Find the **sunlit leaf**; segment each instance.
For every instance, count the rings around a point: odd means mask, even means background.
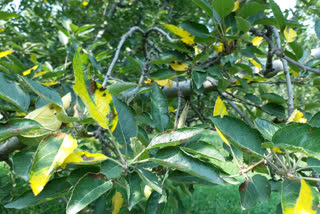
[[[75,75],[76,81],[74,86],[74,90],[78,95],[81,99],[87,108],[92,118],[97,121],[100,126],[106,129],[114,130],[117,124],[118,119],[116,111],[113,105],[110,107],[112,103],[112,97],[108,90],[106,89],[99,88],[94,91],[94,101],[90,96],[85,84],[84,77],[82,69],[82,61],[79,50],[77,51],[74,57],[73,64]]]
[[[176,35],[179,35],[177,36],[181,37],[181,41],[189,45],[193,45],[194,44],[194,40],[195,36],[191,34],[187,31],[186,31],[183,29],[170,24],[165,24],[164,27],[165,27],[170,31]]]
[[[116,191],[112,199],[112,205],[113,209],[112,214],[118,214],[121,208],[124,201],[124,200],[121,193],[117,191]]]
[[[0,52],[0,58],[2,58],[14,52],[13,50],[6,50],[8,51]]]
[[[30,181],[30,185],[34,194],[34,195],[38,195],[43,189],[46,184],[56,169],[63,164],[64,160],[77,148],[77,142],[70,134],[60,133],[62,132],[57,132],[42,140],[42,141],[39,145],[35,154],[33,163],[31,171],[29,175]]]
[[[188,69],[188,65],[184,63],[175,62],[170,64],[171,68],[175,70],[176,71],[186,71]]]
[[[262,42],[263,38],[264,37],[260,37],[258,36],[254,38],[251,40],[251,41],[254,46],[257,46]]]
[[[296,31],[291,28],[286,27],[284,30],[284,35],[286,39],[287,42],[290,43],[294,41],[295,41],[295,40],[297,36],[297,35]]]
[[[86,151],[78,151],[78,152],[70,154],[64,161],[63,166],[62,164],[61,168],[65,168],[66,165],[69,164],[85,165],[89,165],[99,163],[107,159],[108,158],[104,155],[99,153],[90,153]]]

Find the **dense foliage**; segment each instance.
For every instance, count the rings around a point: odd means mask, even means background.
[[[288,214],[318,213],[320,182],[320,115],[319,111],[320,69],[320,49],[316,48],[320,38],[320,2],[313,0],[297,1],[296,9],[282,11],[274,0],[162,0],[92,0],[88,1],[72,0],[24,0],[17,2],[2,0],[0,4],[0,40],[2,44],[0,55],[0,108],[1,112],[0,135],[0,211],[12,213],[16,209],[32,209],[57,198],[61,199],[58,212],[62,212],[61,203],[67,213],[87,212],[102,213],[187,213],[181,199],[192,194],[195,185],[238,185],[242,209],[254,208],[258,201],[268,201],[272,192],[280,192],[281,199],[276,212]]]

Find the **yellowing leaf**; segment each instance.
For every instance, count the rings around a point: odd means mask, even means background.
[[[201,53],[197,46],[195,44],[194,48],[195,54],[196,56]]]
[[[213,116],[220,116],[222,118],[225,116],[223,115],[228,115],[228,113],[226,108],[220,97],[217,97],[217,98],[214,109]],[[230,146],[230,143],[228,141],[218,128],[216,126],[216,129],[221,139],[229,146]]]
[[[48,82],[41,82],[39,83],[46,86],[50,86],[58,84],[60,82],[55,81],[52,81]]]
[[[112,205],[113,209],[112,214],[118,214],[121,208],[124,201],[124,200],[121,193],[117,191],[116,191],[112,199]]]
[[[148,78],[148,79],[143,82],[146,84],[148,84],[152,82],[152,80]]]
[[[213,116],[220,116],[222,118],[225,116],[223,115],[228,115],[228,113],[226,107],[222,101],[220,97],[217,97],[217,98],[214,109]]]
[[[232,29],[231,25],[230,27],[229,27],[224,31],[227,33]]]
[[[0,58],[2,58],[14,52],[13,50],[6,50],[8,51],[0,52]]]
[[[273,150],[275,153],[283,153],[279,147],[274,147]]]
[[[4,32],[5,29],[4,28],[0,28],[0,32]]]
[[[193,45],[194,43],[194,38],[196,37],[183,29],[170,24],[165,24],[164,27],[165,27],[170,31],[176,35],[180,37],[181,37],[181,41],[189,45]]]
[[[261,70],[261,65],[256,61],[252,58],[248,58],[251,63],[260,70]]]
[[[263,38],[264,37],[260,37],[258,36],[254,38],[253,37],[252,41],[251,41],[254,46],[257,46],[262,42]]]
[[[23,72],[23,75],[26,76],[30,74],[31,72],[32,71],[37,69],[38,67],[38,65],[36,65],[31,68]]]
[[[104,155],[99,153],[90,153],[86,151],[78,151],[78,152],[71,154],[65,159],[63,165],[62,164],[61,168],[66,168],[64,167],[68,164],[85,165],[89,165],[99,163],[107,159],[108,158]]]
[[[43,189],[46,184],[56,169],[61,165],[62,165],[66,157],[70,155],[77,147],[77,142],[70,134],[60,133],[62,132],[57,132],[43,139],[38,148],[35,155],[31,171],[29,175],[30,181],[30,185],[34,195],[38,195]]]
[[[70,106],[72,100],[71,93],[70,91],[69,93],[68,93],[64,96],[62,97],[62,101],[64,110],[67,110]]]
[[[213,47],[215,50],[216,51],[219,53],[223,51],[223,43],[219,42],[219,44],[217,45],[213,45]]]
[[[45,71],[40,71],[42,72],[37,72],[37,73],[33,75],[32,79],[39,77],[45,74],[46,73],[48,72]]]
[[[234,7],[232,11],[232,12],[236,12],[234,11],[238,10],[239,6],[239,0],[238,0],[234,2]]]
[[[296,77],[299,76],[299,73],[295,71],[293,71],[293,75]]]
[[[283,214],[314,214],[318,211],[315,209],[317,208],[313,209],[314,206],[313,201],[316,200],[313,195],[312,192],[312,191],[308,184],[302,179],[301,182],[301,184],[299,196],[294,206],[295,207],[289,207],[285,206],[283,212]]]
[[[86,1],[82,2],[82,6],[84,6],[84,7],[88,5],[88,3],[89,2]]]
[[[82,70],[82,60],[78,49],[74,57],[73,64],[73,69],[74,67],[76,81],[74,86],[74,90],[82,100],[89,112],[92,118],[102,127],[106,129],[114,130],[117,124],[118,120],[117,114],[112,102],[112,98],[110,94],[107,89],[98,88],[94,92],[94,102],[87,91]],[[110,107],[111,104],[114,107]]]
[[[175,109],[174,108],[170,106],[168,109],[169,109],[169,112],[174,113],[175,111]]]
[[[155,80],[156,83],[161,86],[166,86],[167,85],[170,89],[172,87],[173,83],[173,81],[168,79],[164,80]]]
[[[287,122],[290,123],[288,122],[293,122],[306,123],[307,121],[308,120],[304,117],[303,113],[296,109],[295,109],[293,113],[290,116]]]
[[[291,28],[287,28],[287,26],[284,31],[284,35],[287,42],[290,43],[294,41],[295,41],[295,40],[297,36],[297,35],[296,31]]]
[[[188,69],[188,65],[184,63],[175,62],[170,64],[171,68],[175,70],[176,71],[186,71]]]

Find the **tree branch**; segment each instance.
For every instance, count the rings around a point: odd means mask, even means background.
[[[12,137],[12,138],[3,143],[0,144],[0,161],[4,161],[8,163],[11,167],[11,163],[9,159],[9,154],[10,154],[16,150],[19,150],[25,148],[26,146],[19,141],[17,137]]]

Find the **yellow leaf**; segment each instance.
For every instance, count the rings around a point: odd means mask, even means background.
[[[174,108],[170,106],[168,109],[169,109],[169,112],[174,113],[175,111],[175,109]]]
[[[58,84],[60,82],[55,81],[52,81],[48,82],[41,82],[39,83],[46,86],[50,86]]]
[[[261,70],[261,65],[256,61],[252,58],[248,58],[252,64],[260,70]]]
[[[273,150],[275,153],[283,153],[279,147],[274,147]]]
[[[232,11],[232,12],[236,12],[234,11],[238,10],[239,6],[239,0],[238,0],[234,2],[234,7]]]
[[[23,75],[26,76],[30,74],[31,72],[32,71],[37,69],[38,67],[38,65],[36,65],[31,68],[23,72]]]
[[[186,31],[183,29],[170,24],[165,24],[164,27],[165,27],[170,31],[176,35],[180,37],[181,37],[181,41],[189,45],[193,45],[194,44],[194,40],[195,36],[191,34],[187,31]]]
[[[58,153],[53,154],[53,160],[50,160],[49,165],[44,165],[46,166],[42,168],[42,164],[46,164],[45,163],[41,161],[45,156],[46,158],[45,154],[42,154],[34,160],[37,161],[33,163],[32,169],[29,176],[30,178],[30,185],[33,192],[35,196],[39,194],[43,189],[46,184],[49,180],[55,169],[61,165],[62,165],[66,157],[76,149],[78,145],[77,146],[77,142],[70,134],[60,133],[55,133],[54,135],[58,138],[63,138],[63,140],[57,152]],[[43,147],[39,147],[36,153],[36,155],[41,152],[39,149],[40,148],[44,150],[46,149]],[[52,158],[52,154],[49,153],[55,151],[50,151],[48,150],[50,158]],[[49,143],[51,144],[55,141],[54,140]],[[39,170],[39,167],[42,169]]]
[[[17,112],[16,115],[17,117],[22,116],[26,116],[26,113],[22,112]]]
[[[297,37],[297,35],[296,31],[291,28],[287,28],[287,26],[284,30],[284,35],[287,42],[290,43],[294,41],[295,41],[296,37]]]
[[[306,123],[307,121],[308,120],[304,117],[303,113],[296,109],[295,109],[293,113],[290,116],[287,122],[287,123],[292,122]]]
[[[222,118],[225,116],[223,115],[228,115],[228,113],[226,108],[220,97],[217,97],[217,98],[214,109],[213,116],[220,116]],[[218,128],[216,126],[216,129],[221,139],[229,146],[230,146],[230,143],[228,141]]]
[[[232,29],[231,25],[230,27],[229,27],[224,31],[227,33]]]
[[[112,214],[118,214],[121,208],[124,201],[124,200],[121,193],[117,191],[116,191],[112,199],[112,205],[113,209]]]
[[[42,71],[40,72],[39,72],[33,75],[32,79],[39,77],[45,74],[46,73],[48,73],[46,71]]]
[[[148,78],[148,79],[143,82],[146,84],[148,84],[152,82],[152,80]]]
[[[197,46],[195,45],[194,47],[195,55],[197,55],[201,53]]]
[[[188,65],[184,63],[175,62],[170,64],[171,68],[175,70],[176,71],[186,71],[188,69]]]
[[[4,32],[4,28],[0,28],[0,32]]]
[[[60,167],[64,169],[67,164],[86,165],[95,164],[103,161],[107,159],[108,158],[104,155],[99,153],[90,153],[86,151],[78,151],[78,152],[71,154],[65,159],[63,165]]]
[[[252,41],[251,41],[254,46],[257,46],[262,42],[263,38],[264,37],[260,37],[258,36],[254,38],[253,37]]]
[[[57,130],[61,127],[62,122],[57,119],[56,115],[64,110],[61,109],[61,108],[53,104],[48,104],[40,108],[36,109],[28,114],[25,118],[31,119],[36,121],[40,123],[44,128],[51,130]],[[63,106],[66,110],[70,105],[71,99],[71,93],[69,93],[62,98]]]
[[[220,116],[222,118],[225,116],[223,115],[228,115],[228,113],[226,107],[222,101],[220,97],[217,97],[217,98],[214,109],[213,116]]]
[[[82,6],[84,6],[84,7],[88,5],[88,1],[84,1],[83,3],[82,1]]]
[[[293,75],[296,77],[299,76],[299,73],[295,71],[293,71]]]
[[[167,85],[170,89],[172,87],[173,83],[173,81],[168,79],[164,80],[155,80],[156,83],[161,86],[166,86]]]
[[[84,79],[82,68],[82,60],[79,51],[74,56],[73,64],[75,73],[76,82],[74,86],[74,90],[78,95],[81,99],[88,110],[92,118],[102,127],[106,129],[114,130],[117,124],[118,120],[117,113],[114,107],[112,102],[112,97],[107,89],[102,89],[100,84],[94,92],[94,103],[86,89],[86,85]],[[111,105],[113,106],[111,109],[110,106]],[[108,127],[111,126],[111,128]]]
[[[229,146],[230,146],[230,143],[228,141],[218,128],[216,126],[216,131],[217,131],[221,139]]]
[[[219,43],[218,47],[217,45],[215,45],[212,47],[219,53],[223,51],[223,43],[219,42]]]
[[[0,52],[0,58],[2,58],[14,52],[13,50],[7,50],[9,51]]]

